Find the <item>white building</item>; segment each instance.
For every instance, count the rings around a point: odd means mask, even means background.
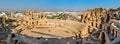
[[[0,16],[5,16],[7,14],[3,12],[0,14]]]

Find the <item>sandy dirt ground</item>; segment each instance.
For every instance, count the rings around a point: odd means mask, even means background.
[[[42,22],[40,23],[44,25],[36,25],[36,28],[30,29],[32,30],[27,29],[23,30],[20,34],[23,34],[28,36],[37,37],[51,38],[56,38],[60,37],[64,38],[65,37],[71,37],[76,35],[74,33],[76,32],[77,34],[78,30],[83,30],[81,29],[85,27],[86,26],[82,23],[76,22],[77,21],[65,20],[57,20],[59,21],[55,20],[49,19],[50,20],[46,19],[41,20],[43,19],[39,20]],[[47,22],[47,23],[44,22],[48,21]]]

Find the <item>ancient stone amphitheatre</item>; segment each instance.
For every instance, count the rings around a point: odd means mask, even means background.
[[[12,29],[12,33],[18,33],[29,36],[33,37],[37,37],[50,38],[58,38],[73,37],[78,36],[77,33],[78,35],[81,31],[81,37],[85,37],[89,35],[87,35],[88,33],[87,32],[83,32],[83,31],[87,31],[87,28],[86,30],[84,29],[88,26],[84,23],[81,23],[76,21],[68,20],[53,19],[47,19],[47,17],[43,14],[42,13],[42,12],[35,13],[33,12],[30,12],[26,13],[26,15],[21,19],[16,19],[18,20],[17,24],[15,21],[16,26],[17,25],[19,24],[19,26],[14,29]]]
[[[68,13],[69,12],[62,12],[64,13],[58,12],[59,13],[53,12],[36,12],[32,11],[24,12],[19,12],[15,14],[9,13],[7,14],[9,15],[1,14],[0,19],[1,19],[0,22],[0,43],[3,44],[11,44],[9,43],[16,44],[120,44],[120,8],[112,9],[98,8],[94,8],[96,9],[89,10],[79,13],[77,13],[77,15],[73,12]],[[74,13],[75,14],[71,14],[73,13]]]

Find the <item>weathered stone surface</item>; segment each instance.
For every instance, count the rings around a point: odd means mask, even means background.
[[[109,9],[109,10],[103,9],[103,8],[97,8],[92,10],[89,10],[82,13],[82,19],[81,19],[81,22],[88,23],[90,25],[88,26],[88,31],[91,34],[95,28],[95,30],[104,30],[107,36],[108,35],[109,37],[108,38],[110,38],[110,40],[109,41],[111,41],[112,39],[115,39],[118,36],[118,30],[116,26],[111,26],[116,24],[110,23],[115,21],[110,21],[114,19],[114,20],[120,20],[120,10],[119,9]],[[95,35],[94,35],[95,36]],[[108,40],[107,40],[108,41]],[[108,44],[109,44],[109,43]]]
[[[98,40],[99,40],[101,44],[110,44],[110,40],[107,33],[103,31],[104,32],[101,32],[98,38]]]

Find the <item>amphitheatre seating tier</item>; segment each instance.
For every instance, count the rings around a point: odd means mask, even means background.
[[[34,24],[34,28],[30,29],[32,30],[26,29],[21,32],[21,34],[23,34],[34,37],[41,37],[50,38],[63,37],[71,37],[76,35],[74,34],[77,34],[78,32],[78,35],[81,30],[81,33],[84,33],[80,35],[84,35],[89,34],[87,32],[83,32],[83,30],[88,31],[86,30],[85,29],[87,25],[85,23],[81,23],[76,21],[69,20],[65,20],[53,19],[40,19],[39,18],[38,23],[39,24],[35,25],[35,21],[28,21],[30,22],[34,22],[34,23],[30,25],[33,26]],[[28,24],[29,24],[29,23],[28,22]]]

